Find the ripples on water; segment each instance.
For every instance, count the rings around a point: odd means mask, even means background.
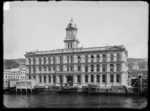
[[[73,94],[60,94],[44,93],[40,93],[42,94],[24,95],[8,95],[4,94],[3,101],[5,107],[10,108],[36,108],[40,107],[55,108],[142,108],[146,107],[147,103],[147,99],[142,97],[136,97],[110,96],[95,95]]]

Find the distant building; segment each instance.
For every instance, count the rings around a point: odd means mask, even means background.
[[[139,66],[137,62],[135,62],[132,66],[133,71],[134,70],[138,70],[139,68]]]
[[[6,69],[4,70],[3,81],[4,84],[8,83],[9,80],[14,80],[18,81],[16,80],[28,79],[28,76],[26,74],[26,68],[15,68],[11,69]]]
[[[102,87],[110,87],[113,85],[123,85],[127,86],[128,84],[128,78],[127,55],[127,51],[123,45],[115,46],[93,47],[88,48],[78,47],[79,41],[77,37],[77,32],[78,30],[75,23],[74,23],[72,19],[71,19],[66,29],[66,36],[64,40],[64,47],[63,49],[59,49],[46,51],[36,51],[26,52],[25,57],[26,57],[27,73],[29,75],[29,79],[35,79],[37,84],[42,85],[40,84],[47,85],[56,85],[60,86],[61,84],[72,83],[73,86],[82,85],[80,86],[85,86],[89,84],[97,84],[101,86]]]

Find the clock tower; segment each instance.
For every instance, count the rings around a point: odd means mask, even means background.
[[[67,26],[66,31],[66,38],[64,40],[65,48],[68,49],[73,49],[78,47],[79,41],[77,37],[77,32],[78,30],[75,23],[74,24],[73,20],[72,18]]]

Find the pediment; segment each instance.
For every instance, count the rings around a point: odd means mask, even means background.
[[[117,46],[113,46],[113,47],[108,48],[108,50],[124,50],[124,48],[120,46],[121,47]]]
[[[28,55],[34,55],[34,53],[33,52],[29,52]]]

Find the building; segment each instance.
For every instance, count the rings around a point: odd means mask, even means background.
[[[80,85],[81,86],[85,86],[89,84],[96,84],[101,86],[102,87],[109,87],[113,85],[123,85],[127,86],[129,81],[128,78],[127,55],[127,51],[123,45],[117,46],[92,47],[88,48],[78,47],[79,41],[77,37],[77,32],[78,30],[73,20],[71,19],[66,29],[66,36],[64,40],[64,47],[63,49],[59,49],[47,51],[41,51],[35,50],[37,51],[26,52],[25,56],[26,58],[27,74],[29,75],[29,79],[35,79],[37,85],[55,85],[60,86],[58,85],[69,83],[74,86]]]
[[[28,76],[26,74],[26,68],[14,68],[10,69],[5,69],[4,72],[3,79],[3,83],[6,84],[9,82],[7,81],[14,80],[15,81],[28,79]]]

